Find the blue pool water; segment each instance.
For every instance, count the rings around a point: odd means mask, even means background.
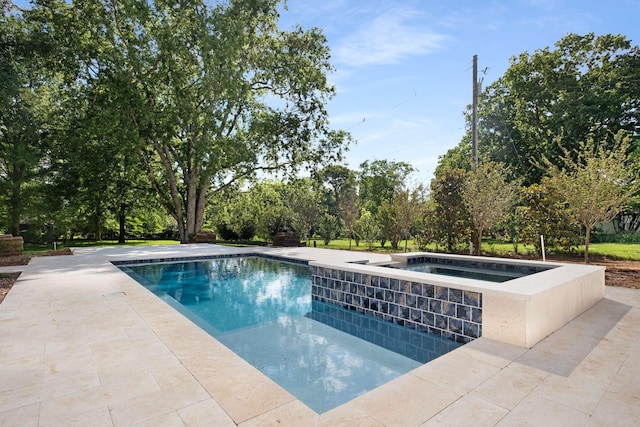
[[[375,318],[368,317],[311,299],[311,274],[307,266],[258,257],[235,257],[185,262],[149,264],[121,267],[126,272],[314,410],[319,413],[332,409],[457,347],[457,343],[403,328]]]
[[[475,279],[499,283],[505,282],[513,279],[525,276],[525,273],[515,272],[498,272],[489,270],[485,270],[477,268],[467,268],[459,266],[446,266],[435,264],[413,264],[402,268],[402,269],[412,271],[458,277]]]

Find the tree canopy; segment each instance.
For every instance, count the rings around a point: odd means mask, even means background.
[[[549,172],[552,187],[561,194],[569,209],[585,230],[585,263],[589,258],[589,247],[591,231],[596,224],[611,220],[640,187],[640,182],[638,178],[638,171],[628,164],[626,153],[630,139],[621,132],[616,136],[616,144],[610,149],[604,148],[602,144],[598,144],[592,139],[582,143],[580,151],[574,156],[566,150],[562,160],[564,166],[560,167],[550,164]]]
[[[265,0],[260,2],[237,0],[211,7],[205,2],[194,0],[179,4],[156,2],[141,14],[137,2],[123,5],[123,10],[103,7],[105,19],[101,24],[118,25],[120,15],[130,17],[112,31],[126,36],[115,40],[116,47],[130,55],[123,71],[137,89],[136,96],[143,108],[134,108],[135,119],[142,123],[142,143],[149,148],[141,150],[152,182],[161,196],[162,202],[177,221],[182,241],[202,228],[205,204],[212,191],[260,171],[294,171],[304,163],[319,163],[339,157],[345,138],[345,134],[329,130],[324,103],[333,95],[333,88],[327,83],[326,75],[331,69],[325,38],[318,29],[282,31],[277,26],[277,1]],[[110,43],[115,39],[104,37]]]
[[[362,205],[373,214],[377,213],[377,209],[385,201],[390,202],[393,198],[394,194],[405,186],[407,177],[415,170],[409,163],[384,160],[375,160],[371,162],[365,161],[360,165],[359,178],[359,195]]]
[[[519,185],[517,181],[508,182],[506,178],[506,171],[502,164],[491,162],[482,163],[468,174],[463,184],[463,201],[466,207],[475,235],[475,246],[476,254],[480,255],[483,233],[490,230],[511,213],[516,201],[517,191]]]
[[[580,142],[592,138],[607,147],[614,146],[614,135],[622,129],[632,136],[629,153],[640,150],[638,128],[640,117],[640,49],[624,36],[608,34],[598,36],[589,33],[584,35],[569,34],[558,41],[553,49],[548,47],[530,53],[524,52],[511,58],[510,65],[504,74],[484,90],[480,98],[478,114],[479,154],[484,159],[504,163],[514,176],[522,178],[525,185],[539,183],[546,172],[539,163],[543,156],[558,166],[564,149],[571,153],[578,153]],[[440,162],[460,167],[460,154],[468,152],[469,140],[468,134],[456,148],[445,155]]]
[[[506,182],[520,182],[526,186],[519,191],[522,196],[512,228],[512,234],[516,232],[528,243],[537,242],[541,234],[548,238],[548,242],[567,247],[575,244],[577,210],[567,207],[578,203],[568,201],[577,196],[598,193],[585,176],[578,180],[578,171],[586,168],[588,152],[599,153],[600,158],[606,158],[605,153],[616,152],[620,162],[623,158],[628,170],[638,170],[640,153],[640,48],[622,35],[588,33],[584,35],[569,34],[558,41],[553,48],[536,49],[533,53],[524,52],[512,58],[505,74],[488,86],[480,96],[478,115],[478,146],[481,163],[496,162],[506,165]],[[457,145],[440,158],[436,176],[441,178],[456,167],[471,172],[470,137],[468,132]],[[632,203],[632,196],[624,197],[625,203],[618,205],[619,193],[612,188],[602,195],[629,224],[636,224],[637,210],[624,208]],[[560,182],[560,176],[566,177],[563,186],[571,189],[571,196],[552,184]],[[593,221],[580,220],[581,225],[590,230],[596,225]],[[619,153],[619,137],[627,137],[623,153]],[[610,215],[598,215],[600,223],[611,220]],[[585,141],[591,141],[589,150],[585,148]],[[435,186],[434,197],[440,197]],[[547,177],[553,172],[554,180]]]
[[[339,159],[349,139],[346,133],[329,129],[325,103],[334,95],[334,88],[327,82],[327,74],[333,71],[325,36],[318,28],[304,29],[298,26],[288,30],[278,28],[279,0],[232,0],[213,4],[200,0],[188,0],[180,3],[161,1],[146,3],[133,0],[88,0],[69,3],[55,0],[35,1],[27,14],[5,15],[3,39],[21,35],[18,23],[34,25],[38,30],[33,33],[50,43],[58,61],[52,65],[64,71],[66,90],[63,98],[67,109],[59,124],[68,127],[59,133],[60,144],[86,144],[85,151],[93,144],[102,150],[106,140],[118,142],[123,151],[142,160],[150,183],[154,186],[162,204],[176,221],[182,242],[203,226],[205,207],[212,193],[261,171],[276,171],[281,174],[293,173],[304,166],[312,168]],[[111,178],[95,176],[96,184],[89,193],[104,195]],[[3,53],[3,64],[29,64],[16,57],[15,48]],[[25,84],[12,78],[3,93]],[[108,171],[113,162],[94,161]],[[7,75],[17,73],[9,67],[2,66]],[[35,110],[22,100],[18,106]],[[5,96],[2,105],[10,105]]]

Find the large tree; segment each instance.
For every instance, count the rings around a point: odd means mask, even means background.
[[[404,250],[407,251],[408,245],[408,241],[411,237],[412,228],[418,220],[421,213],[420,211],[426,199],[424,187],[419,186],[411,190],[403,190],[396,192],[391,201],[392,202],[383,202],[378,211],[378,220],[381,226],[381,231],[384,241],[389,240],[393,249],[397,251],[400,240],[405,240],[405,245]]]
[[[488,87],[483,96],[480,108],[480,149],[489,154],[490,159],[508,164],[528,184],[540,181],[545,172],[535,165],[543,156],[558,165],[564,149],[576,153],[578,142],[593,138],[609,146],[613,145],[612,135],[620,129],[636,132],[640,116],[640,49],[621,35],[595,35],[591,33],[583,36],[570,33],[555,44],[555,49],[540,49],[531,54],[525,52],[511,59],[511,63],[504,75]]]
[[[354,189],[356,185],[356,177],[355,172],[342,165],[333,164],[329,165],[318,171],[315,175],[316,180],[323,185],[325,191],[323,195],[323,202],[328,212],[333,215],[339,215],[341,202],[344,194],[348,193]]]
[[[308,243],[315,228],[322,214],[321,203],[321,193],[317,187],[317,182],[309,178],[291,180],[286,187],[286,202],[288,206],[292,211],[292,227],[298,234],[302,238]]]
[[[552,184],[549,177],[545,177],[540,184],[534,184],[520,189],[519,195],[520,203],[515,212],[514,226],[516,230],[513,237],[519,241],[534,246],[540,251],[542,244],[539,236],[544,236],[544,243],[547,248],[563,248],[568,251],[572,246],[579,244],[579,234],[580,228],[557,187]]]
[[[551,182],[555,190],[561,194],[569,209],[585,229],[585,251],[584,256],[585,264],[589,259],[589,247],[591,231],[597,224],[609,221],[629,202],[640,186],[638,178],[638,170],[629,164],[627,153],[630,139],[620,132],[615,137],[616,144],[611,148],[605,148],[603,144],[598,144],[592,139],[580,144],[580,148],[576,155],[565,150],[562,160],[562,167],[555,166],[547,160]]]
[[[405,162],[399,162],[384,160],[375,160],[370,162],[366,161],[361,164],[358,179],[359,195],[362,206],[375,215],[378,209],[385,201],[391,202],[395,193],[405,187],[407,178],[415,170],[412,166]]]
[[[85,88],[68,103],[67,127],[54,146],[53,154],[57,160],[51,167],[51,178],[57,193],[81,214],[87,223],[86,231],[100,241],[104,222],[108,218],[118,219],[118,241],[125,244],[127,218],[137,204],[148,202],[157,203],[150,193],[150,188],[146,180],[143,165],[138,156],[133,155],[139,142],[137,130],[124,111],[119,109],[109,100],[103,99],[116,97],[113,92],[105,92],[101,86]]]
[[[463,188],[466,177],[466,170],[446,167],[431,182],[430,188],[432,204],[428,216],[428,220],[424,225],[429,231],[422,230],[421,235],[428,236],[440,244],[444,245],[449,252],[454,252],[459,245],[468,239],[470,227],[469,216],[463,200]]]
[[[492,229],[501,221],[505,220],[512,211],[516,201],[518,186],[517,181],[507,182],[505,169],[502,164],[489,162],[482,163],[467,174],[463,187],[463,200],[470,218],[474,233],[476,255],[481,255],[481,246],[483,234]]]
[[[1,15],[0,20],[0,180],[1,198],[7,209],[7,226],[13,235],[20,235],[20,224],[26,213],[26,206],[35,204],[40,194],[37,190],[43,184],[41,179],[45,163],[52,124],[55,120],[60,98],[58,90],[60,81],[52,60],[55,51],[53,42],[45,35],[38,24],[37,11],[20,11],[10,2],[0,2]]]
[[[568,34],[557,42],[553,48],[536,49],[533,53],[523,52],[511,58],[510,65],[504,74],[484,90],[480,98],[478,116],[479,154],[486,159],[506,164],[512,173],[523,179],[525,185],[540,183],[546,171],[538,165],[543,156],[560,166],[564,148],[573,154],[578,152],[578,142],[593,138],[608,147],[614,146],[613,135],[619,130],[625,130],[637,138],[628,149],[639,151],[638,128],[640,121],[640,48],[623,36],[607,34],[598,36],[590,33],[584,35]],[[469,157],[469,135],[466,135],[456,149],[450,150],[439,163],[460,166],[460,153],[465,163]]]
[[[318,29],[304,30],[298,27],[285,31],[278,28],[278,0],[234,0],[214,5],[198,0],[144,3],[132,0],[111,1],[90,0],[76,5],[77,18],[86,23],[86,37],[92,40],[92,55],[88,56],[84,81],[96,81],[102,74],[119,96],[118,102],[138,128],[140,140],[138,152],[146,162],[149,178],[160,195],[163,204],[176,220],[182,242],[203,227],[206,202],[213,192],[259,171],[294,171],[305,163],[313,165],[338,159],[347,139],[344,133],[330,130],[324,105],[334,92],[325,75],[332,70],[325,38]]]

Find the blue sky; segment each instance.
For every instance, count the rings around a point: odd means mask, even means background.
[[[472,80],[472,56],[477,54],[484,85],[491,83],[504,73],[512,56],[550,46],[568,33],[623,34],[636,45],[640,44],[640,0],[575,0],[453,1],[431,0],[287,0],[288,10],[282,12],[281,23],[285,30],[296,22],[306,28],[319,26],[327,36],[332,52],[332,63],[337,71],[330,77],[338,92],[328,107],[333,128],[349,130],[357,142],[347,154],[347,164],[355,170],[363,160],[385,159],[410,162],[419,172],[413,175],[413,180],[427,183],[432,177],[439,156],[458,143],[465,131],[464,109],[471,102]]]

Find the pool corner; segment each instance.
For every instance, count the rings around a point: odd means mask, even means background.
[[[512,281],[507,289],[500,291],[488,291],[484,293],[484,337],[526,348],[530,348],[590,308],[604,298],[605,288],[604,267],[568,264],[560,264],[557,268]]]

